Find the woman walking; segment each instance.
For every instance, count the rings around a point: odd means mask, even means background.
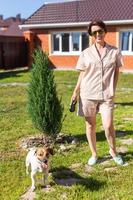
[[[96,126],[96,113],[98,112],[101,114],[102,122],[105,133],[109,146],[109,152],[112,157],[117,164],[123,165],[123,161],[120,155],[118,155],[116,151],[115,138],[115,132],[113,122],[113,117],[114,99],[116,87],[118,79],[119,71],[119,67],[123,66],[122,58],[121,54],[117,48],[110,45],[105,42],[105,36],[107,32],[106,26],[103,21],[97,20],[90,23],[88,28],[88,32],[94,41],[94,44],[83,51],[80,56],[77,63],[76,69],[80,70],[79,77],[72,96],[71,101],[76,102],[79,95],[79,102],[78,115],[85,117],[86,131],[87,139],[89,144],[92,155],[88,161],[88,165],[92,165],[96,164],[97,160],[96,139],[96,132],[95,134]]]

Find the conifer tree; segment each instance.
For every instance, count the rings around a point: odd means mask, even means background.
[[[62,126],[63,106],[60,99],[58,97],[56,89],[56,85],[54,81],[54,77],[53,70],[51,70],[49,66],[49,62],[47,54],[42,51],[41,48],[37,48],[34,52],[33,56],[33,60],[31,73],[30,82],[28,89],[28,108],[29,114],[35,127],[41,131],[43,133],[49,136],[51,136],[56,137],[57,135],[60,131]]]

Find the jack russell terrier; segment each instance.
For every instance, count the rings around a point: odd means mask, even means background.
[[[37,149],[33,148],[29,150],[31,151],[29,151],[26,157],[26,173],[29,174],[29,165],[31,168],[31,179],[32,183],[31,190],[34,191],[35,189],[35,176],[37,172],[42,172],[44,175],[44,185],[48,177],[49,169],[49,163],[48,159],[50,154],[53,155],[53,149],[49,148],[45,148],[45,147],[43,148],[35,148]]]

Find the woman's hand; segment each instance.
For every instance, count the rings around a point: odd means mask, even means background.
[[[75,106],[77,102],[77,93],[74,91],[72,96],[71,99],[69,111],[72,112],[76,111],[75,110]]]
[[[75,92],[74,91],[71,98],[71,102],[77,102],[77,100],[78,94]]]
[[[80,86],[82,78],[84,74],[84,71],[80,71],[80,72],[77,83],[75,87],[74,91],[71,98],[71,104],[73,100],[74,103],[75,102],[77,102],[77,100],[80,90]]]

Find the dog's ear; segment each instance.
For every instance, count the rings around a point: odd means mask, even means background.
[[[52,155],[54,154],[54,153],[53,149],[48,147],[47,150],[48,153]]]
[[[34,155],[38,154],[37,153],[37,149],[34,149]]]

